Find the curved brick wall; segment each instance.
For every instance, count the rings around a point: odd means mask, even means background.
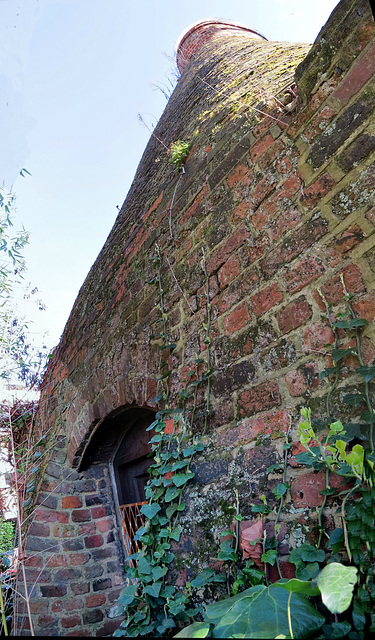
[[[170,206],[178,179],[163,148],[152,136],[141,161],[132,186],[109,237],[81,289],[44,383],[38,429],[57,428],[59,434],[37,498],[39,505],[29,532],[26,563],[32,592],[31,604],[37,632],[43,635],[109,635],[120,621],[111,618],[111,608],[123,583],[122,552],[108,463],[99,457],[84,471],[79,471],[82,454],[94,433],[122,408],[147,408],[155,395],[161,355],[158,349],[159,314],[149,259],[157,242],[164,257],[163,276],[170,337],[178,345],[172,356],[172,399],[195,356],[204,351],[202,324],[206,319],[200,259],[205,248],[212,309],[211,341],[213,358],[212,415],[205,454],[196,464],[196,477],[186,496],[185,533],[181,543],[182,563],[176,567],[179,584],[215,553],[215,536],[225,520],[225,505],[233,503],[233,485],[239,489],[241,513],[248,516],[259,485],[267,493],[264,469],[281,457],[283,436],[289,425],[289,413],[297,417],[299,407],[310,400],[317,412],[326,387],[317,377],[326,364],[324,344],[332,342],[332,332],[322,319],[318,286],[333,304],[341,300],[340,272],[354,295],[354,309],[371,322],[375,317],[374,272],[375,268],[374,75],[375,54],[374,25],[368,1],[342,0],[308,54],[309,47],[227,36],[206,42],[184,73],[154,133],[168,145],[180,138],[194,143],[174,199],[169,230]],[[292,502],[282,517],[292,545],[302,524],[294,525],[291,512],[299,509],[303,522],[313,521],[320,499],[321,477],[297,468],[291,456],[289,474]],[[374,328],[367,327],[362,342],[367,363],[375,361]],[[296,73],[300,101],[296,104],[291,86],[296,65],[303,60]],[[19,629],[26,633],[20,605],[18,619]],[[279,480],[277,474],[269,479],[271,488]]]
[[[192,25],[185,30],[178,40],[176,47],[176,63],[181,74],[188,65],[190,60],[195,57],[208,41],[222,37],[236,37],[240,36],[267,40],[261,34],[243,25],[233,22],[226,22],[214,19],[209,19]]]

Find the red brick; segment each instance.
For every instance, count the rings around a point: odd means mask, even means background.
[[[109,531],[113,528],[113,520],[109,519],[98,520],[96,524],[96,529],[102,533]]]
[[[77,615],[73,615],[68,617],[62,618],[61,623],[63,628],[69,628],[80,625],[81,623],[81,617]]]
[[[222,243],[207,260],[206,265],[207,273],[210,274],[224,264],[229,257],[233,253],[241,246],[245,243],[249,235],[249,233],[245,226],[246,225],[241,225],[238,229],[227,238],[227,240]]]
[[[348,103],[349,101],[362,87],[372,76],[375,72],[375,44],[373,44],[363,56],[358,60],[354,66],[345,77],[342,82],[333,93],[333,96],[337,99],[344,105]]]
[[[62,508],[66,509],[71,508],[75,508],[82,507],[82,499],[77,496],[67,496],[62,498]]]
[[[44,628],[45,627],[50,626],[55,622],[55,618],[53,616],[47,615],[41,615],[40,617],[39,615],[38,622],[39,626]]]
[[[251,154],[252,161],[255,163],[259,157],[263,155],[263,154],[274,142],[273,138],[269,133],[255,143],[252,147],[250,152]]]
[[[317,387],[319,384],[319,367],[315,362],[310,364],[306,364],[294,371],[291,371],[286,374],[285,378],[288,389],[291,396],[296,397],[303,395],[310,389]]]
[[[286,180],[276,191],[273,195],[267,198],[257,210],[252,217],[252,222],[257,230],[261,230],[265,226],[278,214],[279,216],[283,206],[290,206],[291,203],[296,192],[300,189],[301,181],[299,177],[295,174],[291,174]]]
[[[147,220],[150,215],[153,211],[157,209],[162,200],[164,191],[163,193],[163,190],[161,193],[147,212],[144,217],[144,221]]]
[[[335,339],[334,334],[332,330],[327,324],[321,323],[316,323],[306,328],[303,333],[303,345],[302,347],[303,351],[317,353],[315,352],[322,353],[326,344],[333,344]]]
[[[52,522],[69,523],[69,514],[50,510],[51,509],[38,509],[35,515],[34,521],[36,520],[40,522]]]
[[[235,224],[240,222],[246,217],[248,213],[252,212],[252,208],[250,204],[250,203],[245,200],[242,200],[231,213],[231,221]]]
[[[358,318],[361,318],[371,322],[375,319],[375,292],[371,292],[363,296],[358,300],[352,303],[352,307]]]
[[[92,517],[95,519],[101,518],[105,516],[106,516],[106,510],[105,506],[96,506],[98,507],[93,507],[91,511],[92,513]]]
[[[223,325],[225,334],[229,335],[237,331],[245,326],[250,322],[251,318],[247,305],[244,301],[243,303],[239,304],[236,308],[223,319]]]
[[[97,534],[97,535],[88,536],[84,538],[86,548],[93,548],[97,547],[102,546],[103,542],[103,538],[101,535]]]
[[[64,607],[67,612],[76,610],[84,608],[84,601],[80,598],[76,598],[64,602]]]
[[[231,429],[227,427],[221,427],[217,432],[216,444],[220,447],[225,446],[237,447],[250,442],[255,439],[261,434],[268,434],[274,437],[278,437],[286,433],[290,424],[290,419],[287,411],[282,410],[280,411],[272,411],[260,417],[245,418],[235,428]]]
[[[239,402],[240,414],[242,416],[251,415],[259,412],[268,410],[275,406],[281,405],[281,399],[277,381],[269,381],[271,382],[266,382],[243,392],[240,396]]]
[[[49,557],[48,562],[48,566],[51,567],[66,567],[67,565],[67,560],[66,556],[54,554]]]
[[[301,290],[308,284],[316,279],[325,272],[325,267],[320,259],[310,256],[301,260],[293,267],[289,267],[285,269],[284,277],[290,293],[295,293]]]
[[[28,533],[33,536],[48,537],[50,534],[50,529],[49,525],[35,522],[34,521],[31,525]]]
[[[87,553],[73,553],[69,555],[69,560],[71,565],[74,566],[79,566],[85,564],[89,561],[90,557],[91,556]]]
[[[330,192],[335,182],[329,174],[325,173],[316,180],[313,184],[308,187],[304,188],[300,201],[303,205],[309,209],[311,209],[322,200],[323,197]]]
[[[270,245],[270,240],[268,235],[269,234],[265,233],[260,235],[253,241],[249,241],[245,248],[242,250],[248,259],[249,263],[251,264],[258,259],[269,249]]]
[[[240,273],[241,269],[239,258],[234,253],[221,268],[218,273],[218,277],[220,285],[220,287],[225,287]]]
[[[304,297],[289,304],[277,313],[277,320],[281,333],[285,334],[306,323],[312,316],[312,311],[306,299]]]
[[[283,297],[282,291],[277,283],[274,283],[260,291],[254,295],[251,299],[251,303],[252,309],[255,315],[259,316],[268,311],[276,305],[282,301]]]
[[[275,188],[276,179],[273,174],[266,174],[253,190],[252,193],[252,199],[254,204],[256,208]]]
[[[76,510],[72,511],[72,521],[75,522],[86,522],[90,520],[91,520],[91,514],[89,509],[79,509],[81,510]]]
[[[327,282],[322,285],[321,289],[328,303],[337,303],[343,300],[344,293],[340,278],[340,273],[343,273],[344,282],[348,292],[353,294],[365,291],[365,287],[360,269],[355,264],[349,264]],[[325,310],[325,305],[317,292],[314,296],[321,309]]]
[[[62,601],[60,600],[56,600],[56,601],[52,603],[52,607],[51,608],[53,613],[58,613],[62,611]]]
[[[89,608],[99,606],[105,603],[106,602],[106,598],[105,594],[93,594],[95,595],[90,595],[86,597],[86,606]]]
[[[272,222],[270,228],[270,232],[273,240],[277,240],[284,234],[297,226],[303,219],[301,214],[298,209],[292,207],[286,210],[281,212]]]
[[[339,238],[335,239],[335,248],[338,253],[343,254],[348,252],[356,246],[363,240],[365,236],[361,228],[357,225],[352,225],[342,233]]]
[[[324,470],[317,473],[311,472],[298,476],[293,482],[290,490],[294,507],[299,508],[309,508],[314,509],[322,505],[323,499],[323,495],[319,494],[320,491],[326,488],[326,479]],[[344,488],[345,479],[335,474],[331,473],[330,476],[330,487],[339,489]]]
[[[248,170],[248,166],[245,164],[240,164],[232,170],[229,174],[227,178],[227,181],[229,188],[233,188],[234,185],[242,180],[242,179],[246,174]]]

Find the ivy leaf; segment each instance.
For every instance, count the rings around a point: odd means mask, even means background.
[[[171,469],[174,472],[182,468],[186,467],[189,463],[187,460],[181,460],[172,464]]]
[[[271,492],[279,499],[283,496],[284,496],[287,491],[289,487],[290,486],[284,483],[278,483]]]
[[[163,567],[157,566],[153,568],[152,572],[153,578],[157,581],[165,575],[168,571],[168,567]]]
[[[302,593],[310,597],[314,596],[319,595],[320,592],[318,587],[313,587],[312,583],[311,581],[301,580],[294,578],[289,580],[287,579],[282,579],[277,581],[277,586],[287,590],[288,591],[294,593]]]
[[[215,573],[213,569],[206,568],[197,576],[190,582],[191,586],[195,588],[200,588],[210,583],[215,575]]]
[[[152,567],[150,563],[148,562],[144,556],[142,556],[138,558],[137,567],[138,573],[146,575],[151,575],[152,573]]]
[[[163,393],[161,393],[157,395],[151,400],[151,405],[157,404],[157,403],[165,397],[165,394]]]
[[[336,373],[337,369],[337,367],[332,367],[328,368],[325,368],[320,374],[320,379],[324,379],[326,377],[335,373]]]
[[[321,593],[323,603],[328,608],[331,613],[341,613],[347,610],[351,603],[353,594],[353,590],[357,580],[357,568],[353,566],[347,566],[337,563],[329,563],[319,574],[316,581]]]
[[[174,530],[169,534],[169,537],[176,541],[177,543],[179,540],[183,529],[179,528]]]
[[[118,599],[119,604],[123,605],[125,607],[129,606],[135,600],[138,587],[138,585],[129,585],[123,589]]]
[[[179,488],[174,486],[175,487],[169,487],[166,492],[165,497],[165,502],[170,502],[176,498],[177,497],[178,497],[181,492]]]
[[[305,543],[300,546],[299,548],[301,555],[302,560],[306,562],[323,562],[325,559],[325,551],[317,549],[312,545]]]
[[[274,565],[276,560],[277,554],[277,550],[273,549],[269,549],[267,552],[262,554],[261,559],[262,562],[270,564],[272,566]]]
[[[338,527],[333,530],[328,541],[327,546],[330,550],[331,548],[334,554],[335,553],[339,552],[344,542],[344,534],[343,529]]]
[[[160,504],[159,506],[156,502],[151,504],[146,504],[141,507],[140,512],[147,518],[151,520],[161,509]]]
[[[349,394],[343,397],[343,403],[350,405],[355,407],[360,405],[361,403],[366,401],[365,395],[361,394]]]
[[[189,471],[188,473],[184,474],[178,474],[174,475],[171,479],[174,485],[177,487],[183,486],[185,484],[192,478],[195,476],[195,473]]]
[[[351,355],[358,355],[356,351],[352,349],[333,349],[332,351],[332,355],[334,362],[338,362],[344,358]]]
[[[155,598],[158,598],[160,593],[161,588],[164,584],[161,582],[153,582],[153,583],[144,587],[143,592],[148,594]]]
[[[372,380],[375,376],[375,366],[361,366],[356,368],[356,373],[363,377],[366,382],[368,382]]]

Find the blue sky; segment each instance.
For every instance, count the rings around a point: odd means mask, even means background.
[[[297,42],[313,42],[338,0],[316,0],[312,3],[302,0],[191,0],[185,3],[168,0],[130,2],[126,0],[0,0],[0,29],[2,48],[0,63],[0,134],[2,142],[0,165],[0,183],[13,188],[17,195],[17,227],[25,226],[31,233],[30,245],[27,249],[28,279],[37,286],[47,307],[46,311],[33,314],[35,331],[49,329],[48,346],[52,347],[59,339],[78,291],[115,221],[117,210],[124,200],[150,134],[138,121],[137,114],[141,113],[150,127],[155,124],[166,104],[165,96],[152,83],[168,83],[168,77],[173,77],[173,62],[166,56],[172,56],[177,37],[192,22],[209,17],[216,17],[241,22],[261,32],[270,40]],[[16,176],[23,166],[33,175],[24,179]]]

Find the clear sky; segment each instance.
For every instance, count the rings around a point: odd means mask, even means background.
[[[165,96],[152,83],[168,83],[173,74],[173,62],[166,56],[173,56],[174,44],[181,32],[192,22],[210,17],[234,20],[260,31],[270,40],[297,42],[313,42],[338,0],[189,0],[185,2],[165,0],[0,0],[0,140],[0,183],[13,188],[17,195],[17,227],[25,226],[31,233],[30,245],[27,249],[28,279],[39,288],[48,310],[35,316],[35,330],[49,328],[48,346],[52,347],[58,342],[79,288],[106,239],[128,190],[150,134],[138,121],[137,114],[141,114],[150,127],[155,124],[166,104]],[[25,179],[16,176],[23,166],[33,175]]]

